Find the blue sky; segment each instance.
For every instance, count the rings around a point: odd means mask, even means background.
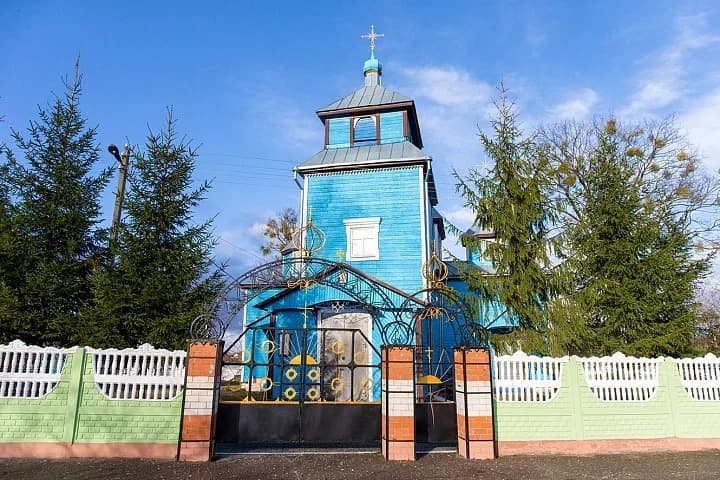
[[[104,150],[108,143],[143,144],[148,128],[162,128],[166,106],[173,106],[180,130],[201,145],[196,179],[214,179],[213,188],[197,213],[199,220],[216,215],[217,257],[229,261],[233,275],[260,261],[258,248],[263,220],[286,206],[298,206],[299,194],[290,170],[323,147],[323,131],[314,111],[362,85],[362,66],[369,53],[368,42],[359,38],[373,24],[385,37],[378,40],[377,55],[384,64],[384,85],[415,99],[426,151],[433,156],[442,213],[462,227],[471,219],[455,193],[450,172],[454,167],[461,172],[482,162],[483,154],[475,133],[486,126],[495,86],[503,79],[516,99],[526,126],[612,114],[629,121],[675,114],[678,123],[705,158],[708,168],[720,168],[720,6],[715,2],[650,1],[646,2],[370,2],[255,2],[125,1],[121,2],[4,0],[0,6],[0,116],[0,141],[8,141],[11,127],[22,130],[61,87],[60,76],[71,73],[76,56],[80,55],[84,83],[83,112],[90,125],[96,125],[105,163],[114,162]],[[103,200],[105,218],[112,214],[113,188],[109,188]]]

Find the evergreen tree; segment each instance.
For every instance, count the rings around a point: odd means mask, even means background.
[[[639,154],[633,149],[623,149],[622,135],[614,120],[609,120],[603,129],[597,131],[597,145],[588,159],[589,167],[583,178],[584,206],[580,220],[568,231],[569,248],[572,253],[567,265],[572,272],[577,290],[574,297],[574,322],[582,322],[574,328],[579,333],[568,346],[570,353],[593,354],[609,354],[618,351],[634,355],[680,355],[689,352],[693,340],[695,323],[694,290],[698,281],[708,269],[708,261],[693,258],[693,240],[688,232],[687,219],[666,215],[665,206],[643,199],[642,184],[634,181],[633,157]]]
[[[13,213],[13,204],[9,196],[10,185],[8,184],[9,174],[7,165],[0,165],[0,323],[4,328],[0,330],[0,343],[10,342],[20,329],[17,323],[17,299],[9,285],[19,285],[18,252],[17,237]],[[4,146],[0,145],[0,151],[4,151]]]
[[[4,222],[0,236],[0,260],[5,268],[0,275],[0,315],[11,313],[10,322],[3,324],[2,335],[5,341],[15,337],[31,343],[66,345],[74,344],[81,339],[83,329],[78,320],[79,310],[91,300],[91,277],[92,265],[101,253],[105,236],[97,226],[100,219],[99,198],[111,175],[110,168],[94,174],[99,156],[95,128],[86,128],[86,123],[80,112],[81,79],[77,63],[72,81],[65,80],[65,92],[46,109],[39,109],[39,121],[31,121],[26,136],[13,130],[13,140],[26,161],[19,163],[10,150],[6,151],[7,162],[3,166],[3,190],[0,194],[0,222]]]
[[[100,346],[133,346],[145,342],[164,348],[184,348],[192,320],[203,311],[219,291],[221,284],[219,272],[213,268],[211,255],[214,242],[210,232],[211,221],[193,225],[191,214],[210,187],[206,181],[196,188],[192,188],[192,176],[198,154],[185,138],[177,138],[174,120],[170,110],[166,129],[159,133],[149,132],[145,153],[133,154],[133,169],[129,177],[129,189],[125,204],[126,219],[121,223],[115,263],[98,272],[95,282],[96,305],[86,315],[91,328],[94,344]]]
[[[472,297],[479,299],[481,311],[493,311],[492,305],[503,305],[501,314],[518,322],[521,330],[512,337],[497,338],[496,346],[502,349],[526,348],[535,351],[549,351],[544,337],[548,327],[546,305],[553,292],[550,271],[548,225],[552,220],[546,188],[543,156],[532,138],[523,137],[514,106],[507,98],[506,91],[501,85],[501,97],[496,104],[498,115],[492,122],[493,136],[480,132],[480,139],[487,155],[495,163],[489,172],[471,170],[467,179],[458,178],[458,189],[470,209],[475,213],[475,225],[484,230],[495,232],[495,241],[488,243],[484,249],[485,258],[492,262],[495,272],[491,276],[470,264],[459,264]],[[472,248],[480,249],[479,240],[465,234],[463,241]]]

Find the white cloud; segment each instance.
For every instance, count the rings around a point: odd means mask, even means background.
[[[248,95],[248,86],[241,82],[236,82],[229,88],[228,101],[238,112],[238,116],[256,119],[243,127],[253,132],[258,143],[268,142],[277,143],[280,137],[283,149],[316,150],[318,146],[323,144],[323,126],[302,104],[303,98],[293,96],[292,92],[287,92],[279,86],[274,89],[268,86]]]
[[[398,67],[392,70],[398,72],[402,85],[398,87],[399,91],[415,99],[418,106],[418,113],[422,120],[421,127],[425,143],[434,150],[443,152],[442,164],[436,164],[436,173],[447,175],[451,165],[461,170],[478,163],[481,155],[481,148],[477,136],[477,125],[485,122],[492,105],[493,88],[489,84],[478,79],[469,72],[453,66],[439,67],[432,66],[416,68]]]
[[[629,103],[620,113],[622,117],[637,120],[643,117],[652,116],[653,112],[669,105],[683,95],[681,88],[679,75],[666,71],[660,68],[659,71],[651,75],[632,95]]]
[[[322,125],[311,115],[294,110],[284,110],[282,115],[278,115],[276,109],[270,109],[273,114],[268,120],[276,126],[282,133],[284,140],[292,146],[312,149],[323,143],[323,132]]]
[[[715,170],[720,169],[720,85],[713,91],[696,101],[686,112],[678,118],[678,122],[689,140],[700,152],[708,166]]]
[[[263,233],[265,223],[259,218],[267,218],[271,213],[267,211],[259,211],[250,215],[243,216],[237,224],[242,226],[227,228],[216,233],[217,243],[214,253],[218,260],[228,264],[227,272],[235,276],[240,275],[254,266],[267,262],[268,258],[263,258],[260,252],[260,246],[264,240]]]
[[[263,237],[266,224],[263,222],[254,222],[248,230],[248,233],[252,236],[256,238],[261,238]]]
[[[465,207],[456,207],[450,210],[443,210],[442,213],[445,218],[461,230],[465,230],[473,224],[475,220],[475,214],[469,209]]]
[[[248,235],[248,229],[226,229],[217,233],[218,244],[215,249],[217,254],[224,258],[229,257],[241,256],[256,259],[260,256],[259,249],[259,238]]]
[[[673,37],[664,48],[654,53],[646,62],[648,66],[639,73],[635,91],[630,95],[627,106],[619,112],[622,117],[632,120],[637,120],[643,117],[651,117],[658,110],[668,106],[687,95],[690,88],[687,78],[692,78],[695,83],[698,79],[690,74],[690,65],[691,57],[696,53],[720,42],[720,36],[707,33],[707,23],[705,15],[700,14],[692,16],[679,16],[675,22],[675,32]],[[701,66],[706,67],[705,58],[700,58]]]
[[[474,78],[470,73],[453,67],[427,67],[423,68],[402,68],[399,73],[411,82],[411,87],[416,97],[424,97],[439,106],[458,108],[463,110],[474,109],[487,103],[492,95],[492,88],[487,84]]]
[[[442,209],[441,213],[445,219],[460,230],[463,231],[467,230],[475,221],[475,214],[468,208],[460,206],[455,206],[448,210]],[[443,248],[451,253],[455,257],[461,259],[465,259],[466,255],[465,249],[461,244],[458,237],[447,231],[447,236],[443,244]]]
[[[550,112],[553,117],[558,120],[581,119],[587,117],[591,110],[599,101],[599,95],[593,90],[589,88],[584,88],[575,92],[565,101],[550,108]]]

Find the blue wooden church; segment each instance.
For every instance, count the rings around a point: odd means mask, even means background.
[[[438,199],[431,158],[425,151],[415,101],[382,85],[383,65],[375,56],[374,39],[379,35],[370,30],[371,54],[363,66],[364,85],[316,111],[325,131],[323,148],[295,168],[297,184],[301,187],[299,217],[302,228],[295,241],[284,250],[277,282],[266,274],[245,284],[248,289],[259,288],[258,282],[264,282],[262,292],[256,292],[243,310],[244,338],[239,349],[242,362],[252,357],[252,368],[244,374],[256,380],[255,389],[289,401],[295,398],[334,400],[377,400],[379,369],[370,368],[378,364],[381,344],[402,343],[425,347],[426,374],[441,379],[451,361],[443,349],[458,345],[458,331],[465,323],[481,324],[499,319],[466,318],[467,314],[438,315],[422,313],[429,297],[440,282],[461,292],[467,291],[451,262],[440,262],[445,230],[443,219],[436,209]],[[296,385],[298,378],[312,374],[314,364],[335,365],[314,375],[319,387]],[[468,252],[468,260],[492,273],[480,252]],[[469,233],[491,242],[491,234],[470,229]],[[287,273],[295,268],[297,275]]]

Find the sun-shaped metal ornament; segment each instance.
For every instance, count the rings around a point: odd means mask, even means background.
[[[300,253],[302,257],[308,257],[322,249],[325,242],[325,233],[313,223],[312,219],[309,219],[306,225],[296,230],[291,237],[293,245]]]
[[[440,288],[444,286],[444,282],[447,278],[448,274],[448,267],[438,256],[434,250],[430,259],[423,264],[422,271],[422,275],[428,282],[429,288]]]
[[[191,338],[196,339],[218,340],[222,338],[225,332],[225,325],[214,316],[208,313],[204,313],[196,317],[191,324],[190,331]]]

